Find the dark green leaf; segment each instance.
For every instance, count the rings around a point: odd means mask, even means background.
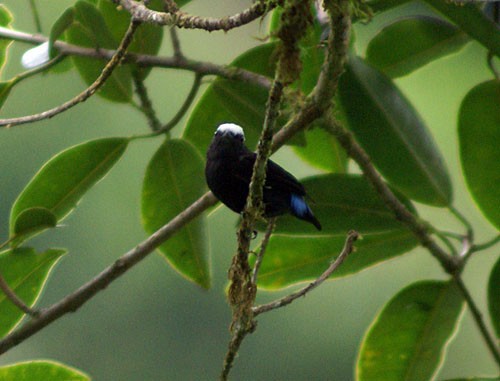
[[[314,213],[324,227],[320,233],[309,224],[290,216],[281,217],[277,223],[276,232],[281,233],[302,234],[322,236],[326,234],[344,234],[353,229],[358,231],[363,235],[368,232],[379,232],[397,230],[407,230],[404,226],[396,220],[392,211],[387,208],[364,177],[359,175],[337,174],[329,174],[307,178],[302,181],[311,200],[310,205]],[[400,196],[400,200],[407,205],[410,210],[414,212],[414,208],[404,197]]]
[[[469,378],[451,379],[445,381],[500,381],[500,378],[494,378],[476,377],[471,377]]]
[[[25,304],[29,306],[33,306],[38,298],[48,277],[51,270],[60,258],[67,251],[59,249],[50,249],[42,253],[36,253],[34,249],[30,248],[17,248],[0,253],[0,268],[2,276],[10,287]],[[20,321],[25,314],[16,306],[2,293],[0,293],[0,337],[3,337],[11,331]]]
[[[26,209],[19,214],[15,220],[14,224],[12,245],[17,247],[17,242],[21,242],[29,237],[47,229],[55,227],[57,224],[57,218],[50,210],[43,207],[35,207]]]
[[[51,59],[57,55],[57,51],[53,45],[56,40],[73,24],[75,16],[75,7],[69,7],[60,16],[53,25],[50,32],[49,43],[49,55]]]
[[[107,138],[90,141],[70,148],[58,154],[48,161],[33,178],[18,197],[12,208],[10,218],[10,235],[14,235],[15,222],[22,212],[33,207],[42,207],[47,209],[55,215],[59,221],[69,214],[86,192],[97,182],[104,177],[121,156],[127,147],[128,139],[120,138]]]
[[[394,22],[383,29],[370,41],[366,53],[366,61],[387,75],[393,77],[404,76],[437,59],[456,52],[464,46],[468,40],[467,35],[454,26],[435,17],[415,16]]]
[[[128,51],[140,54],[156,55],[161,45],[164,27],[152,24],[142,23],[138,28],[134,35],[133,41],[129,47]],[[103,16],[108,27],[116,41],[120,41],[123,37],[130,23],[131,16],[126,10],[119,8],[114,4],[108,0],[99,0],[97,6]],[[163,0],[154,0],[148,3],[148,8],[155,10],[163,10]],[[141,71],[143,79],[151,69]]]
[[[456,328],[464,305],[460,292],[453,282],[429,281],[423,281],[411,285],[401,291],[387,304],[366,333],[361,347],[357,364],[357,381],[398,381],[402,380],[411,381],[430,380],[440,367],[446,347]]]
[[[485,216],[496,228],[500,229],[500,172],[499,168],[500,158],[499,144],[500,140],[500,109],[499,105],[500,97],[500,81],[492,80],[478,85],[467,94],[460,107],[458,129],[462,169],[470,192],[479,208]]]
[[[147,233],[151,234],[168,222],[196,200],[206,191],[204,176],[203,159],[192,145],[184,140],[166,140],[153,157],[148,166],[143,186],[142,197],[142,215],[143,225]],[[206,226],[204,217],[199,217],[160,246],[159,250],[173,267],[182,275],[205,288],[210,288],[210,276],[208,262],[208,247]]]
[[[373,0],[366,3],[368,4],[373,11],[374,12],[383,12],[406,3],[410,1],[408,0]]]
[[[496,56],[500,57],[500,30],[496,24],[491,20],[480,10],[475,2],[462,2],[456,3],[439,0],[426,0],[424,1],[440,12],[471,37],[475,39],[483,45]]]
[[[390,79],[355,56],[350,56],[346,72],[341,78],[339,85],[339,95],[349,126],[359,142],[370,156],[375,165],[388,181],[408,197],[423,203],[438,206],[448,205],[452,198],[451,182],[443,159],[433,139],[422,120],[409,102]]]
[[[118,43],[110,32],[102,15],[96,7],[87,1],[81,0],[74,5],[75,13],[75,20],[71,26],[66,32],[68,42],[77,45],[86,47],[99,48],[116,49]],[[114,69],[111,76],[106,82],[100,90],[98,94],[110,100],[120,102],[129,102],[132,96],[132,82],[130,68],[125,65],[120,65]],[[88,85],[92,84],[98,77],[106,64],[102,61],[93,58],[72,56],[74,63],[85,83]]]
[[[66,381],[90,381],[91,378],[77,369],[53,361],[43,360],[38,360],[34,361],[31,361],[9,365],[0,368],[0,379],[7,381],[31,381],[35,380]]]
[[[488,307],[491,321],[497,336],[500,340],[500,257],[495,264],[492,270],[489,278],[488,287]]]
[[[266,89],[253,84],[218,78],[207,89],[196,105],[187,123],[183,137],[192,142],[199,151],[204,153],[208,146],[218,125],[224,122],[231,122],[241,125],[245,131],[247,145],[252,148],[256,145],[262,128],[268,94]],[[273,77],[275,63],[271,58],[275,45],[271,43],[256,47],[244,53],[234,60],[231,66],[243,68],[269,77]]]
[[[6,62],[8,49],[12,42],[12,40],[5,39],[1,38],[0,41],[0,75]],[[0,27],[10,28],[10,25],[13,19],[12,15],[6,7],[2,4],[0,4]],[[1,102],[0,105],[1,108]]]
[[[276,233],[272,235],[259,274],[259,287],[270,289],[282,288],[298,282],[308,281],[316,278],[325,271],[331,262],[341,252],[348,230],[358,230],[364,238],[356,243],[357,251],[349,256],[340,268],[332,276],[333,278],[352,274],[403,254],[416,247],[418,243],[410,231],[396,221],[393,215],[380,200],[368,182],[362,177],[358,175],[328,174],[303,180],[303,184],[315,202],[310,205],[323,226],[323,230],[318,232],[305,223],[292,217],[280,217],[277,223]],[[411,204],[402,197],[403,202],[413,211]]]

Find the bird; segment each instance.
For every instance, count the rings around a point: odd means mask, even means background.
[[[206,183],[216,198],[236,213],[241,213],[245,207],[254,166],[257,154],[246,147],[243,127],[233,123],[222,123],[216,130],[211,143],[208,149],[205,170]],[[293,175],[271,160],[267,160],[266,177],[263,189],[264,218],[271,218],[286,214],[290,214],[315,226],[317,230],[321,230],[322,226],[305,200],[306,194],[305,188]]]

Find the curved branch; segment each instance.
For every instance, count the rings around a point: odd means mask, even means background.
[[[113,0],[119,4],[131,14],[133,18],[142,22],[166,26],[175,26],[188,29],[202,29],[210,32],[221,30],[226,31],[247,24],[264,15],[278,5],[275,1],[266,2],[262,1],[257,1],[247,9],[237,14],[220,18],[203,17],[188,14],[179,10],[172,12],[160,12],[154,11],[148,8],[143,4],[132,0]]]
[[[36,318],[33,318],[21,327],[8,335],[0,341],[0,354],[7,351],[36,333],[57,319],[70,312],[74,312],[86,302],[108,286],[112,282],[123,274],[153,251],[165,241],[172,236],[188,223],[217,202],[211,192],[207,192],[190,206],[157,231],[144,241],[132,249],[117,260],[93,279],[82,286],[74,292],[48,308],[42,309]]]
[[[113,71],[120,63],[125,54],[126,50],[132,41],[133,36],[139,24],[140,23],[134,21],[130,23],[129,27],[122,40],[119,47],[114,53],[111,59],[102,71],[98,78],[86,89],[78,95],[70,100],[58,106],[43,112],[27,116],[0,120],[0,126],[12,127],[10,126],[25,124],[50,118],[67,110],[80,103],[85,101],[95,93],[106,81],[111,75]]]

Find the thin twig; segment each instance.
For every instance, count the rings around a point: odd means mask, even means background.
[[[355,241],[359,238],[359,233],[355,231],[350,231],[347,236],[343,249],[339,255],[323,273],[323,274],[310,284],[298,291],[272,302],[257,306],[252,308],[254,316],[279,308],[286,306],[319,286],[335,272],[353,250]]]
[[[143,54],[126,53],[123,59],[124,63],[134,63],[141,67],[151,67],[172,68],[196,72],[205,75],[215,75],[230,79],[253,83],[259,86],[269,89],[271,84],[270,79],[265,76],[242,69],[214,64],[210,62],[187,59],[180,59],[176,57],[167,57]],[[62,41],[54,41],[54,47],[62,54],[71,56],[71,55],[94,58],[104,60],[109,60],[115,55],[116,50],[97,48],[88,48],[75,45]],[[3,38],[37,45],[49,41],[48,37],[36,34],[31,34],[2,27],[0,27],[0,38]]]
[[[151,10],[141,3],[133,0],[113,0],[119,4],[132,15],[132,17],[143,22],[159,25],[176,26],[181,28],[194,29],[202,29],[210,32],[221,30],[226,31],[249,23],[271,11],[277,5],[277,1],[258,1],[253,4],[247,9],[237,14],[220,18],[202,17],[188,14],[179,10],[175,12],[159,12]]]
[[[482,314],[465,284],[459,274],[455,274],[453,278],[455,282],[459,288],[473,316],[474,320],[480,331],[487,346],[495,360],[498,366],[500,367],[500,350],[497,345],[493,335],[489,331],[483,319]]]
[[[269,218],[268,225],[264,237],[261,242],[260,249],[257,254],[252,274],[251,282],[255,285],[257,285],[258,272],[259,272],[266,249],[273,231],[276,225],[276,218]]]
[[[480,244],[476,244],[472,245],[469,255],[475,252],[485,250],[495,245],[500,242],[500,235],[498,235],[485,242]]]
[[[80,308],[83,304],[93,297],[99,292],[103,290],[116,279],[122,275],[152,252],[165,241],[171,237],[187,224],[211,206],[218,202],[211,192],[207,192],[182,212],[175,217],[168,223],[154,233],[144,241],[126,253],[94,278],[66,297],[46,309],[42,309],[36,319],[31,319],[18,329],[12,332],[0,341],[0,354],[4,353],[36,333],[54,321],[68,313],[73,312]]]
[[[474,237],[473,236],[473,228],[471,224],[463,214],[457,209],[452,205],[451,204],[448,208],[455,218],[461,222],[464,226],[466,230],[466,233],[470,240],[472,241]]]
[[[157,131],[161,129],[161,123],[157,117],[147,90],[145,86],[143,76],[136,70],[132,71],[132,76],[136,92],[140,100],[140,104],[139,108],[146,117],[148,121],[149,126],[153,131]]]
[[[23,312],[35,318],[39,313],[37,310],[31,308],[27,305],[17,295],[11,288],[6,281],[2,274],[0,274],[0,288],[11,302],[16,306]]]
[[[125,54],[126,50],[132,41],[133,35],[139,24],[137,21],[132,21],[120,44],[111,59],[103,69],[99,76],[89,87],[72,99],[58,106],[43,112],[27,116],[0,120],[0,126],[12,127],[11,126],[24,124],[51,118],[67,110],[80,103],[85,101],[95,93],[99,88],[103,86],[106,81],[111,75],[113,71],[120,63]]]
[[[39,34],[40,33],[42,32],[42,28],[39,14],[38,9],[36,5],[35,0],[30,0],[30,5],[34,21],[36,30]]]
[[[178,37],[177,31],[175,27],[171,27],[169,31],[170,31],[170,35],[174,54],[174,58],[180,59],[184,57],[184,56],[181,49],[180,41]]]

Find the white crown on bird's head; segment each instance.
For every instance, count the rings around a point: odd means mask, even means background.
[[[238,125],[233,123],[225,123],[220,125],[219,125],[215,133],[216,134],[224,134],[229,133],[235,136],[239,136],[243,137],[243,140],[245,137],[244,132],[241,126]]]

